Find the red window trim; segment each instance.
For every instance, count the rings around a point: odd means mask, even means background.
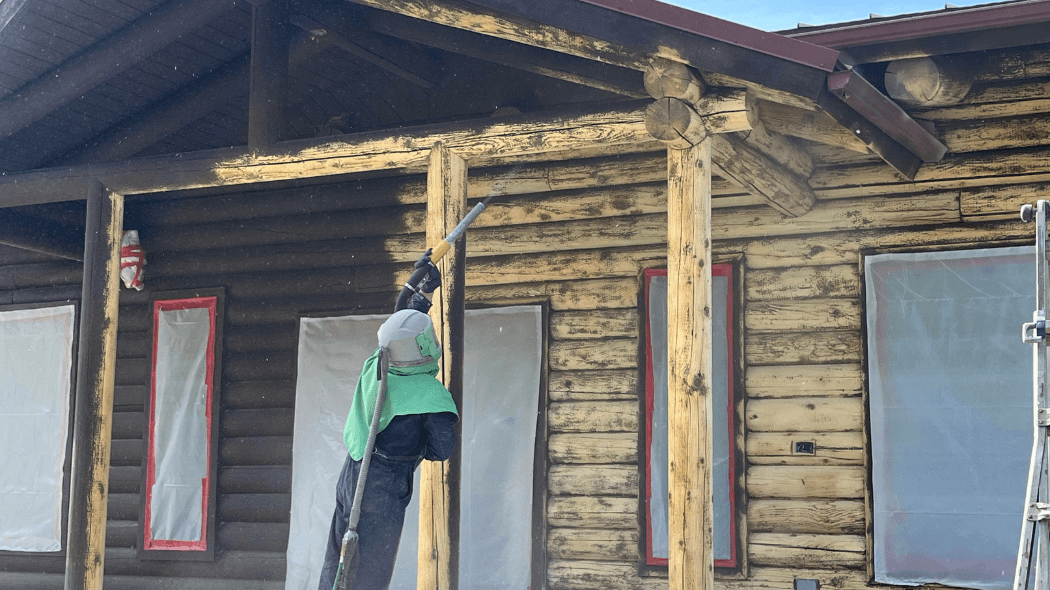
[[[154,301],[150,395],[149,436],[147,454],[147,470],[145,496],[144,550],[207,551],[209,511],[210,474],[202,479],[201,535],[199,541],[185,541],[153,539],[151,535],[151,512],[152,488],[155,481],[155,448],[156,372],[159,318],[159,312],[201,308],[209,309],[210,326],[206,354],[206,373],[205,380],[207,393],[205,418],[206,422],[206,435],[209,442],[212,437],[212,410],[214,390],[214,378],[217,296]],[[210,442],[206,447],[208,466],[212,462]]]
[[[731,264],[715,264],[711,266],[712,276],[722,276],[729,277],[726,306],[726,331],[729,373],[727,380],[728,414],[730,418],[728,425],[728,465],[730,514],[730,559],[714,560],[714,567],[738,567],[738,551],[736,517],[736,458],[734,416],[734,403],[735,399],[733,370],[734,366],[733,313],[733,269]],[[645,520],[646,536],[645,565],[668,566],[668,559],[653,556],[652,552],[651,489],[651,450],[653,430],[654,395],[652,341],[648,318],[650,295],[650,283],[653,276],[667,276],[667,269],[644,269],[645,320],[646,324],[646,402],[645,469]]]

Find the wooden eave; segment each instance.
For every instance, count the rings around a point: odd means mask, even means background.
[[[873,19],[807,30],[781,32],[788,37],[845,51],[854,63],[882,62],[897,59],[989,50],[1050,43],[1050,0],[1024,0],[971,7],[946,9],[932,12]]]

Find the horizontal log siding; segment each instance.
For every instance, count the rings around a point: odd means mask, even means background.
[[[961,248],[992,244],[1029,244],[1032,231],[1017,220],[1017,208],[1050,190],[1050,142],[1045,131],[1050,101],[1050,72],[1006,82],[989,74],[960,105],[920,111],[952,149],[941,163],[924,165],[909,183],[875,158],[822,146],[808,147],[816,165],[809,181],[819,199],[809,213],[788,219],[721,179],[714,180],[712,233],[714,256],[739,260],[743,304],[739,337],[744,387],[738,409],[747,463],[737,482],[747,491],[742,526],[746,577],[719,578],[715,585],[730,590],[790,590],[796,577],[813,578],[840,590],[860,590],[868,586],[865,501],[867,486],[861,253],[872,249]],[[227,291],[219,482],[219,558],[204,564],[139,562],[134,556],[141,471],[149,321],[146,293],[122,292],[106,587],[278,588],[283,574],[291,473],[290,459],[297,313],[387,310],[423,244],[424,181],[418,176],[350,184],[129,204],[127,227],[140,229],[149,260],[146,285],[153,290],[224,285]],[[550,590],[666,588],[666,577],[639,574],[641,381],[639,300],[642,269],[666,264],[665,157],[658,152],[470,171],[470,196],[500,195],[467,235],[467,303],[510,304],[542,300],[549,302],[547,580]],[[76,300],[80,287],[79,265],[0,246],[0,303]],[[0,582],[27,588],[58,587],[63,562],[51,557],[0,556]],[[794,442],[814,442],[813,455],[793,454]],[[1021,58],[1003,51],[1003,64]]]

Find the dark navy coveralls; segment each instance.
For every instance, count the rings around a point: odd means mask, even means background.
[[[385,590],[390,583],[403,525],[405,512],[412,495],[413,473],[419,457],[433,461],[444,461],[450,457],[455,447],[455,424],[458,418],[450,412],[404,415],[394,417],[386,428],[378,434],[366,481],[358,529],[360,564],[352,590]],[[337,504],[330,530],[330,535],[318,590],[333,590],[343,538],[347,529],[361,463],[352,459],[348,454],[337,484],[336,495]]]

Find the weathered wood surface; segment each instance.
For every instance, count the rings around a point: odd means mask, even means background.
[[[639,471],[637,465],[552,465],[548,475],[548,490],[555,495],[610,496],[633,496],[639,493]]]
[[[458,510],[458,494],[449,481],[456,459],[455,455],[449,460],[442,462],[426,461],[420,473],[419,520],[417,564],[417,589],[422,590],[447,590],[452,588],[455,568],[451,557],[457,548],[454,533]],[[435,332],[443,346],[438,377],[457,403],[462,405],[465,298],[465,250],[459,241],[436,263],[442,275],[442,286],[432,295],[433,307],[430,312]],[[442,143],[431,149],[427,179],[427,242],[437,248],[452,230],[467,212],[467,166],[465,161]]]
[[[711,137],[711,161],[718,167],[720,175],[729,178],[752,193],[763,198],[773,209],[790,217],[796,217],[805,214],[813,207],[816,197],[812,189],[806,180],[790,169],[765,154],[755,146],[733,135],[716,135]]]
[[[745,357],[749,365],[837,363],[860,361],[863,354],[863,339],[858,331],[825,331],[823,332],[763,333],[752,336],[745,346]]]
[[[638,533],[636,529],[624,530],[566,528],[552,528],[548,534],[547,545],[549,559],[580,559],[610,561],[630,561],[638,559]]]
[[[552,402],[548,409],[548,428],[553,432],[597,433],[602,432],[637,432],[639,424],[639,404],[634,401],[580,401],[578,402]]]
[[[710,188],[714,141],[721,136],[713,136],[688,150],[668,150],[667,366],[668,506],[669,585],[672,590],[709,590],[713,587],[712,476],[707,466],[712,464],[711,418],[713,414],[710,377],[712,373],[711,262],[711,226]]]
[[[635,463],[638,459],[638,434],[634,432],[617,433],[613,432],[581,432],[569,434],[552,434],[548,442],[549,457],[553,463],[589,463],[596,464]]]
[[[614,529],[630,529],[638,525],[638,504],[637,489],[628,497],[592,496],[551,496],[548,501],[547,516],[549,526],[554,527]]]
[[[555,370],[610,369],[636,368],[638,361],[638,342],[636,338],[610,338],[597,340],[563,340],[551,342],[548,352],[549,366]]]
[[[814,299],[797,301],[773,301],[751,302],[745,307],[744,324],[750,335],[765,332],[785,333],[821,330],[859,330],[862,323],[862,312],[859,299]]]
[[[638,372],[634,370],[602,370],[600,371],[551,371],[548,383],[548,391],[551,401],[564,401],[577,400],[581,401],[629,399],[636,400],[638,396]]]
[[[889,63],[884,78],[887,94],[897,102],[906,105],[925,107],[944,106],[956,104],[962,100],[970,90],[973,80],[972,73],[950,58],[925,56],[913,58],[895,60]]]
[[[864,384],[864,373],[860,364],[854,363],[840,364],[771,366],[748,367],[746,374],[746,388],[749,398],[785,398],[823,396],[858,396],[862,393]]]
[[[750,535],[748,546],[748,556],[751,563],[758,565],[786,567],[823,568],[840,568],[861,569],[865,567],[865,539],[863,535],[831,535],[788,533],[754,533]]]
[[[865,468],[855,466],[753,466],[748,469],[747,476],[748,490],[751,498],[786,499],[863,499],[865,492]]]
[[[601,338],[634,337],[639,336],[639,315],[637,310],[625,309],[621,310],[606,310],[591,312],[560,312],[552,314],[550,324],[550,336],[556,340]]]
[[[756,500],[749,501],[747,511],[749,528],[752,532],[836,534],[846,534],[857,535],[865,532],[864,503],[858,500],[822,500],[818,501],[796,500]]]
[[[791,432],[749,432],[746,441],[746,454],[751,465],[864,465],[865,451],[866,446],[863,433],[859,431],[843,432],[816,432],[795,431]],[[813,442],[815,449],[814,454],[803,454],[794,452],[796,442]]]
[[[467,300],[495,304],[513,304],[548,300],[553,311],[573,310],[628,308],[637,306],[638,296],[638,285],[636,279],[615,278],[603,280],[567,281],[544,283],[530,283],[500,286],[467,287]]]
[[[964,221],[1003,220],[1011,220],[1016,221],[1019,217],[1020,208],[1026,204],[1033,204],[1040,199],[1046,199],[1050,192],[1050,182],[1035,183],[1014,185],[990,188],[966,190],[961,192],[961,208]]]
[[[746,422],[749,432],[837,432],[862,430],[864,423],[864,403],[861,397],[798,397],[775,399],[755,399],[747,401],[746,412]]]
[[[745,294],[748,301],[792,300],[814,298],[859,298],[861,285],[859,271],[856,265],[837,265],[824,267],[806,267],[770,270],[755,270],[747,273],[745,277]]]

